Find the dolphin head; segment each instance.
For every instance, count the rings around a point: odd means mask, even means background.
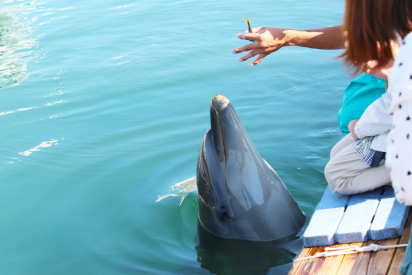
[[[267,241],[281,239],[297,232],[305,222],[305,217],[295,201],[271,166],[257,152],[235,110],[227,98],[221,95],[217,95],[212,99],[210,109],[211,129],[206,132],[200,149],[197,170],[197,182],[199,205],[198,219],[201,226],[214,235],[224,238],[259,241]]]

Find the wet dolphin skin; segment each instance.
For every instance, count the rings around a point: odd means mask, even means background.
[[[202,142],[199,154],[197,170],[197,182],[199,205],[198,219],[201,226],[214,235],[224,238],[257,241],[268,241],[281,239],[297,232],[304,224],[306,218],[285,186],[271,166],[257,152],[235,110],[227,98],[221,95],[216,95],[211,102],[210,110],[211,128],[206,133]]]

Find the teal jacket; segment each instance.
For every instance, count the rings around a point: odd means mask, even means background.
[[[344,135],[349,134],[348,125],[350,121],[359,119],[362,115],[366,108],[383,94],[385,93],[385,81],[369,74],[362,74],[351,82],[345,90],[344,95],[342,106],[338,113],[338,117],[340,128]]]

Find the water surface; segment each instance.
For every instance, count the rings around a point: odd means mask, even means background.
[[[265,59],[260,65],[253,67],[237,61],[240,56],[231,54],[231,50],[243,44],[235,35],[247,29],[243,16],[252,17],[252,26],[274,26],[296,28],[317,28],[341,23],[344,1],[309,0],[211,1],[113,1],[25,1],[9,0],[0,2],[0,144],[0,222],[0,266],[3,274],[239,274],[246,254],[232,254],[218,245],[214,248],[199,247],[197,239],[197,197],[193,191],[181,202],[181,196],[170,197],[155,203],[158,195],[170,193],[173,185],[195,175],[197,157],[203,135],[209,127],[209,103],[214,94],[222,94],[230,99],[259,152],[275,169],[306,214],[311,215],[326,186],[323,171],[331,147],[341,136],[336,118],[344,89],[350,78],[336,57],[341,51],[324,51],[301,48],[285,48]],[[249,272],[279,274],[290,269],[292,256],[288,251],[300,249],[292,241],[286,250],[257,246],[264,270]],[[240,251],[246,247],[237,243],[232,245]],[[205,251],[212,257],[215,261],[206,261]]]

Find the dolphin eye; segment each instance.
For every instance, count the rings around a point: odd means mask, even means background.
[[[218,213],[221,220],[225,221],[229,219],[229,214],[227,210],[227,207],[224,205],[218,205]]]

